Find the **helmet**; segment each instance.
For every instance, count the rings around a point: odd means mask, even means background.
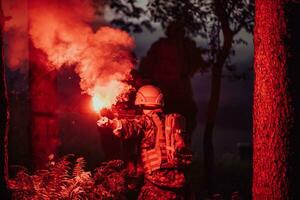
[[[142,86],[137,92],[135,101],[135,105],[138,105],[150,107],[162,107],[164,103],[163,96],[163,95],[160,89],[152,85],[144,85],[146,86]]]

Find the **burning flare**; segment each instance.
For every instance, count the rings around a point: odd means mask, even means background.
[[[122,82],[114,80],[113,80],[108,83],[109,84],[103,85],[99,85],[94,88],[94,92],[92,95],[92,102],[93,110],[98,113],[99,113],[101,109],[105,108],[109,108],[114,104],[120,99],[125,98],[125,97],[121,96],[127,93],[126,92],[130,90],[130,86]]]
[[[108,107],[109,103],[106,99],[102,99],[101,97],[97,96],[93,96],[92,98],[92,102],[93,110],[98,113],[99,113],[101,109]]]

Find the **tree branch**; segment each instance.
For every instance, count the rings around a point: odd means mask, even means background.
[[[230,28],[229,21],[229,17],[225,10],[224,1],[222,0],[215,2],[214,6],[215,8],[215,13],[218,18],[220,22],[224,40],[222,48],[217,55],[217,58],[216,63],[218,67],[222,67],[225,61],[229,54],[232,44],[234,33]]]

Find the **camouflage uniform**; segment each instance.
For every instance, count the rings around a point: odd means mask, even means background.
[[[175,156],[171,163],[167,158],[167,156],[162,155],[166,153],[166,149],[163,145],[159,146],[162,156],[159,165],[157,167],[157,162],[153,162],[151,167],[143,157],[144,153],[142,152],[149,152],[154,149],[157,143],[158,139],[160,139],[161,145],[165,140],[165,138],[157,138],[159,130],[164,131],[164,121],[165,117],[160,109],[151,112],[147,115],[145,114],[130,120],[128,119],[122,119],[118,120],[118,126],[113,132],[122,139],[128,139],[134,137],[138,137],[140,144],[139,143],[140,158],[144,171],[145,183],[140,192],[139,199],[143,200],[158,199],[182,199],[182,189],[185,182],[185,178],[183,170],[183,167],[191,162],[191,154],[181,155],[183,157]],[[175,138],[181,149],[185,148],[182,135],[178,134]],[[176,151],[175,155],[179,155],[177,151]]]

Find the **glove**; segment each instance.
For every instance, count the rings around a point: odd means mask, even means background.
[[[110,127],[111,125],[111,120],[106,117],[101,117],[97,122],[97,126],[104,128],[105,127]]]
[[[108,127],[113,129],[114,130],[118,128],[119,127],[118,125],[118,121],[115,119],[112,120],[106,117],[100,117],[100,118],[97,122],[98,127],[102,127],[103,128]]]

